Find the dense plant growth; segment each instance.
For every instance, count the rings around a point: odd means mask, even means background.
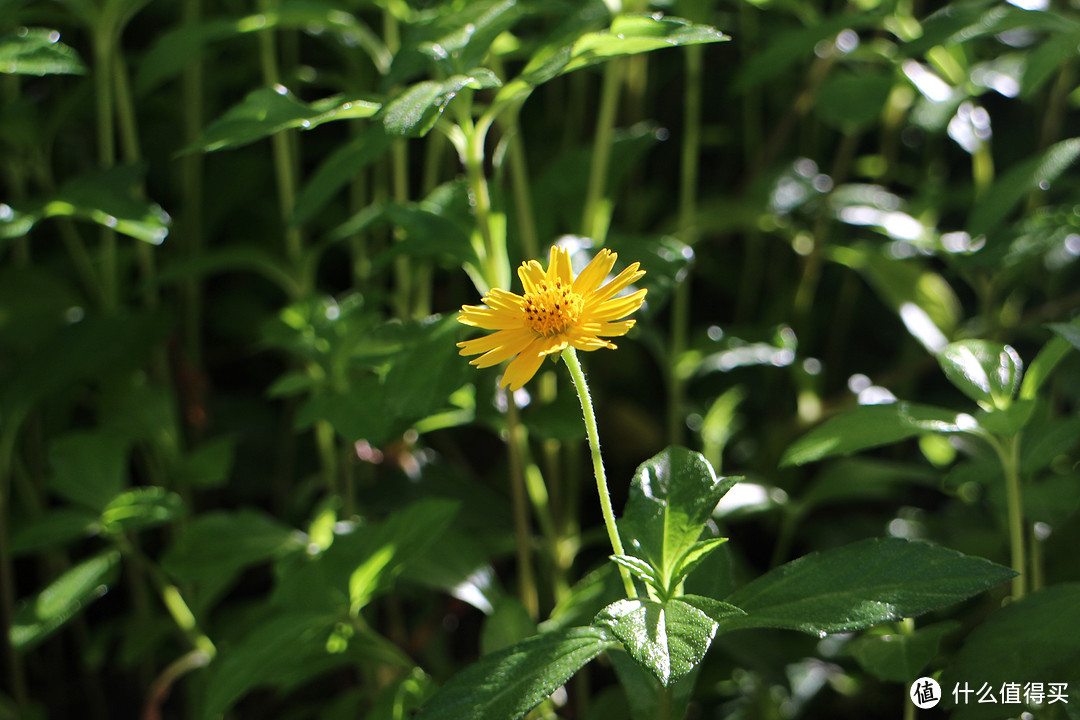
[[[252,0],[0,0],[0,655],[0,717],[489,719],[914,717],[908,687],[921,676],[940,682],[943,706],[960,718],[1080,717],[1080,379],[1080,184],[1072,167],[1080,151],[1080,10],[1074,3],[757,0]]]

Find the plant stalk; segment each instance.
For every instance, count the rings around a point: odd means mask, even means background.
[[[616,523],[611,503],[599,442],[598,431],[593,406],[585,377],[574,348],[569,347],[562,352],[562,357],[569,370],[580,401],[586,426],[596,485],[606,530],[613,552],[617,555],[625,555]],[[637,597],[637,592],[627,569],[620,565],[619,570],[627,596],[631,598]]]

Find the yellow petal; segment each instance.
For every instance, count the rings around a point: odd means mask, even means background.
[[[591,261],[574,282],[573,291],[578,294],[584,296],[595,291],[611,270],[617,258],[616,254],[603,248]]]
[[[509,291],[495,288],[489,291],[487,295],[483,298],[483,302],[490,307],[494,309],[520,310],[523,302],[523,297]]]
[[[511,358],[526,349],[535,337],[531,332],[525,331],[518,336],[508,340],[503,344],[470,361],[470,363],[480,368],[486,368],[500,363]]]
[[[545,338],[537,338],[509,364],[504,372],[500,385],[504,387],[508,386],[512,392],[519,389],[532,378],[542,363],[545,356],[538,352],[544,342]]]
[[[641,289],[627,296],[611,299],[587,308],[583,313],[588,315],[588,320],[595,321],[602,321],[619,319],[636,311],[640,308],[644,300],[647,290]]]
[[[501,346],[515,341],[524,334],[532,335],[530,330],[523,328],[509,330],[500,330],[487,336],[456,343],[461,348],[460,355],[470,355],[484,353]]]
[[[520,310],[510,311],[503,309],[492,309],[480,306],[463,306],[458,321],[465,325],[495,330],[519,328],[523,323]]]
[[[573,283],[573,275],[570,257],[569,253],[563,248],[552,246],[549,256],[548,279],[553,283],[556,279],[561,280],[564,285],[569,286]]]
[[[522,263],[517,272],[526,294],[536,292],[538,284],[546,278],[545,273],[539,262],[535,260],[531,260]]]
[[[639,270],[639,263],[635,262],[626,268],[610,282],[591,295],[586,301],[594,303],[603,301],[614,296],[620,291],[644,275],[645,271]]]

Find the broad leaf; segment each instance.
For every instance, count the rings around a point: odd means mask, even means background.
[[[74,49],[67,45],[59,42],[60,35],[58,31],[45,28],[30,28],[22,27],[16,31],[0,37],[0,72],[5,73],[38,75],[55,74],[84,74],[87,69]]]
[[[107,593],[109,585],[115,582],[120,556],[119,552],[111,550],[95,556],[71,568],[34,596],[23,601],[13,618],[9,633],[11,643],[18,651],[29,651],[92,602]]]
[[[624,599],[611,604],[599,613],[594,622],[609,629],[623,644],[628,653],[641,665],[650,670],[665,687],[670,685],[688,673],[702,660],[710,645],[721,619],[743,614],[738,607],[707,598],[687,595],[661,602],[637,599]]]
[[[623,534],[634,554],[652,564],[666,587],[671,588],[671,581],[683,559],[699,539],[705,524],[723,495],[737,482],[738,478],[717,478],[711,466],[701,454],[678,447],[669,447],[638,467],[631,484],[630,493],[622,520]]]
[[[1071,323],[1054,323],[1047,326],[1075,348],[1080,349],[1080,320],[1075,320]]]
[[[937,357],[947,378],[966,395],[987,409],[994,408],[1007,409],[1020,386],[1023,364],[1017,352],[1010,346],[983,340],[968,339],[950,343]]]
[[[866,671],[883,681],[909,684],[919,676],[935,657],[942,637],[960,626],[958,622],[950,621],[921,628],[911,632],[893,632],[885,634],[867,635],[854,640],[844,648],[844,652],[854,657]]]
[[[183,152],[201,151],[206,152],[242,146],[291,128],[310,129],[329,121],[371,117],[379,111],[381,104],[362,98],[331,97],[309,104],[300,101],[286,89],[280,86],[276,88],[259,88],[251,92],[238,104],[233,106],[205,129],[200,139]]]
[[[844,456],[872,448],[893,443],[927,433],[944,433],[971,432],[978,427],[973,417],[935,407],[899,402],[882,405],[862,405],[826,421],[800,438],[787,448],[780,462],[780,466],[800,465],[838,455]]]
[[[49,457],[53,472],[49,479],[49,486],[51,490],[66,499],[97,511],[103,510],[121,491],[127,482],[128,444],[126,439],[105,431],[99,430],[86,432],[73,432],[55,439],[50,445]]]
[[[414,720],[518,720],[563,684],[582,667],[602,652],[615,646],[617,642],[604,628],[584,627],[545,633],[484,657],[454,677],[428,700]]]
[[[1070,703],[1080,703],[1080,583],[1065,583],[1043,589],[1002,608],[973,630],[946,668],[940,680],[948,706],[954,704],[950,690],[956,685],[987,683],[999,691],[1004,683],[1045,683],[1067,683]],[[1001,706],[976,703],[972,697],[972,702],[958,706],[952,716],[961,720],[975,720],[1001,717]],[[1010,710],[1010,715],[1020,715],[1018,710]]]
[[[314,171],[296,199],[293,211],[292,225],[300,225],[316,217],[337,192],[383,154],[392,140],[378,123],[370,123],[351,140],[329,154]]]
[[[729,596],[726,601],[743,609],[747,615],[721,621],[721,631],[766,627],[783,628],[821,635],[862,629],[881,622],[915,616],[966,599],[1016,576],[1014,571],[981,558],[967,556],[949,549],[925,543],[886,538],[865,540],[825,552],[813,553],[790,562],[758,578]]]
[[[18,518],[13,518],[13,529],[10,540],[9,550],[14,557],[60,546],[96,531],[97,515],[86,510],[69,507],[63,507],[47,511],[38,517],[18,522]]]

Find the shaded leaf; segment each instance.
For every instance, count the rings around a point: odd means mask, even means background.
[[[617,642],[604,628],[584,627],[545,633],[484,657],[452,678],[424,704],[415,720],[517,720],[562,685],[582,667],[602,652],[615,646]]]
[[[1080,583],[1063,583],[1039,591],[1003,607],[969,634],[964,644],[946,667],[940,681],[944,689],[976,679],[999,690],[1005,682],[1025,684],[1055,682],[1068,683],[1071,703],[1080,701],[1077,691],[1080,686]],[[1000,706],[973,702],[956,708],[952,716],[962,720],[1001,717]],[[951,692],[945,694],[946,707],[954,704]]]
[[[104,430],[73,432],[53,440],[49,449],[49,457],[53,472],[48,481],[49,488],[66,499],[97,511],[103,511],[122,490],[127,482],[128,458],[128,443],[126,439]]]
[[[865,635],[854,640],[845,647],[844,652],[857,660],[862,668],[880,680],[908,684],[917,679],[937,654],[941,639],[946,634],[958,628],[961,623],[951,621],[932,625],[909,632],[895,632],[879,635]]]
[[[851,454],[872,448],[897,442],[926,433],[945,433],[970,432],[978,428],[972,416],[935,407],[899,402],[883,405],[862,405],[830,419],[813,429],[790,445],[781,457],[780,466],[800,465],[834,456]]]
[[[9,549],[14,557],[59,546],[94,532],[98,518],[95,514],[85,510],[67,507],[50,510],[35,518],[20,523],[16,522],[11,535]]]
[[[331,152],[312,173],[295,201],[291,223],[295,225],[302,225],[316,216],[326,205],[336,193],[373,162],[382,156],[392,139],[378,123],[370,123],[351,140]]]
[[[1022,163],[1003,174],[979,200],[972,210],[967,222],[967,231],[973,237],[989,234],[1000,226],[1024,197],[1041,186],[1049,187],[1080,155],[1080,138],[1073,138],[1056,143],[1041,154]]]
[[[845,132],[857,132],[874,123],[883,110],[893,86],[893,79],[891,75],[883,74],[869,74],[859,75],[848,73],[834,73],[829,75],[819,89],[814,107],[816,113],[826,123]]]
[[[965,555],[943,547],[893,538],[874,538],[823,552],[812,553],[774,569],[733,593],[725,600],[743,609],[747,615],[721,620],[721,631],[767,627],[791,629],[818,635],[862,629],[881,622],[916,616],[960,601],[993,587],[1016,575],[1014,571],[984,559]]]

